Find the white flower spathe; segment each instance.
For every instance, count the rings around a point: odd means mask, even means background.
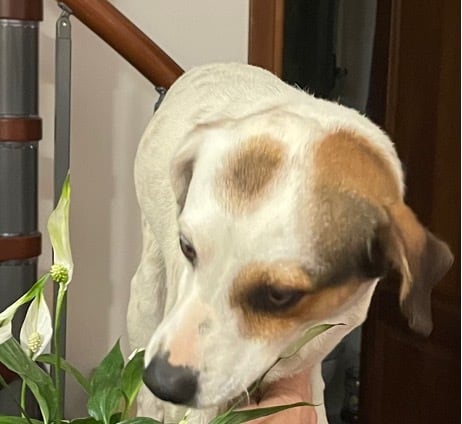
[[[49,217],[47,227],[53,249],[54,261],[54,266],[63,267],[67,272],[66,281],[57,281],[66,286],[71,282],[73,271],[73,263],[71,251],[69,229],[69,218],[70,198],[71,190],[69,173],[64,182],[58,204]],[[61,272],[61,276],[66,274]]]
[[[44,296],[41,291],[30,304],[20,332],[20,339],[21,345],[26,353],[34,360],[47,348],[51,340],[53,332],[51,315]]]
[[[37,296],[43,292],[43,288],[49,277],[49,274],[47,273],[40,278],[29,290],[12,304],[0,313],[0,344],[1,344],[8,340],[11,336],[11,322],[15,314],[19,307],[35,298]]]
[[[11,320],[4,323],[4,324],[0,326],[0,345],[9,340],[12,336],[11,330],[12,332],[11,325]]]

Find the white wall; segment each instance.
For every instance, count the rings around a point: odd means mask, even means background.
[[[139,220],[132,175],[134,156],[138,141],[150,117],[156,97],[152,86],[134,69],[75,19],[72,19],[73,32],[72,127],[71,175],[72,183],[71,232],[75,271],[69,294],[67,355],[69,360],[88,374],[120,336],[126,353],[125,319],[130,279],[136,267],[140,248]],[[114,0],[114,4],[154,40],[184,68],[215,61],[247,61],[248,0],[136,0],[132,1]],[[40,227],[45,237],[40,267],[43,272],[50,264],[49,245],[46,236],[46,219],[52,207],[53,190],[54,50],[55,21],[60,11],[53,1],[45,1],[45,19],[41,26],[40,113],[44,121],[44,135],[40,147]],[[84,414],[84,397],[72,382],[68,381],[66,409],[68,417]]]

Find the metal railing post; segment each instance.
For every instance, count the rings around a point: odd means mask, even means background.
[[[42,20],[43,12],[42,0],[0,0],[0,7],[0,311],[29,289],[36,278],[37,257],[41,254],[41,236],[37,228],[37,210],[38,142],[41,138],[41,120],[38,116],[38,22]],[[24,310],[13,322],[13,332],[17,335],[24,315]],[[14,380],[15,376],[6,373],[5,369],[0,367],[0,373],[7,376],[7,380]]]
[[[62,3],[59,3],[62,12],[56,23],[55,60],[55,106],[54,139],[54,204],[57,205],[60,195],[62,186],[70,167],[70,150],[71,90],[71,32],[70,9]],[[61,342],[59,348],[59,355],[65,358],[66,352],[67,297],[63,301],[61,320],[59,331],[59,338]],[[61,384],[59,388],[61,392],[61,401],[60,410],[64,412],[65,394],[65,373],[61,370],[60,375]],[[54,290],[54,299],[57,299],[59,287],[55,283]]]

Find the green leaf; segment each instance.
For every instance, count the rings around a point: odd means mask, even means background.
[[[72,375],[74,378],[80,385],[87,394],[90,393],[90,384],[89,380],[85,377],[73,366],[67,361],[63,358],[60,359],[60,369]],[[43,354],[36,358],[36,361],[42,363],[56,366],[56,356],[53,354]]]
[[[3,424],[43,424],[43,422],[35,419],[31,419],[20,417],[8,416],[4,416],[0,415],[0,423]]]
[[[90,393],[87,405],[89,414],[97,420],[103,421],[106,424],[110,424],[110,417],[119,405],[122,398],[122,385],[121,378],[124,365],[123,357],[120,349],[119,340],[108,354],[96,369],[94,374],[90,382]]]
[[[309,403],[303,402],[298,402],[291,404],[287,405],[283,405],[271,407],[259,408],[247,410],[229,411],[223,414],[218,416],[212,420],[209,424],[239,424],[253,420],[262,417],[272,415],[285,410],[297,407],[308,406],[316,406]]]
[[[15,339],[12,338],[0,345],[0,362],[12,371],[19,375],[30,389],[38,403],[45,423],[49,423],[55,416],[57,412],[58,402],[58,394],[55,389],[51,377],[45,372],[34,362],[29,358]]]
[[[144,350],[137,352],[129,361],[125,367],[122,374],[122,391],[124,396],[126,400],[126,411],[130,408],[136,397],[143,383],[142,379],[144,368]]]
[[[303,346],[316,337],[333,327],[340,325],[345,325],[343,324],[321,324],[310,328],[304,333],[302,337],[284,351],[280,357],[280,359],[287,359],[295,355]]]
[[[91,417],[86,417],[84,418],[80,418],[74,419],[70,421],[70,424],[102,424],[102,421],[98,421]]]
[[[114,414],[111,418],[111,424],[163,424],[163,423],[154,419],[145,417],[140,417],[132,418],[120,421],[120,414]],[[98,421],[91,417],[84,418],[80,418],[72,420],[69,424],[102,424],[102,421]],[[0,424],[4,424],[1,420]]]
[[[95,419],[91,417],[81,417],[83,418],[78,418],[71,420],[69,424],[103,424],[103,422]],[[110,422],[112,424],[118,424],[120,421],[121,415],[122,414],[119,413],[115,414],[111,417]]]

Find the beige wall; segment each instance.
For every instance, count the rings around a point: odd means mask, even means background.
[[[71,175],[72,181],[71,233],[75,267],[75,272],[69,295],[67,352],[69,359],[87,374],[120,336],[126,353],[125,317],[129,291],[129,282],[137,264],[140,245],[138,209],[135,198],[132,174],[134,155],[139,138],[150,117],[155,99],[153,87],[128,64],[76,20],[72,18],[73,32],[72,129]],[[115,4],[164,49],[184,68],[215,61],[247,61],[248,0],[130,0],[113,0]],[[41,26],[40,113],[44,120],[44,136],[40,146],[40,229],[45,233],[45,221],[52,207],[53,156],[54,50],[55,22],[59,12],[54,2],[48,1],[45,5],[45,19]],[[66,408],[68,416],[84,414],[84,398],[73,383],[69,381]],[[50,265],[49,243],[45,236],[44,251],[40,264],[42,272]]]

